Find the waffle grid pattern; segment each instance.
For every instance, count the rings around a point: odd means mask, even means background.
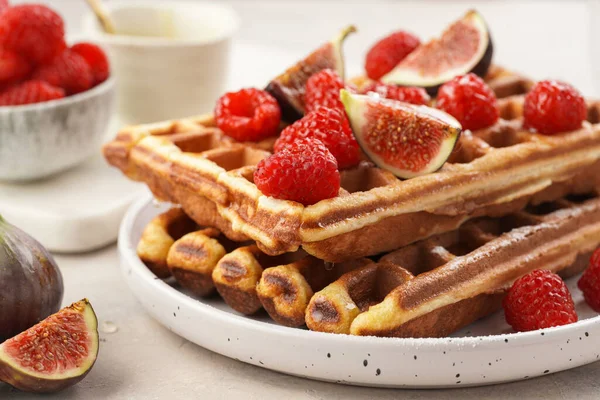
[[[521,127],[523,93],[533,85],[531,81],[495,66],[485,78],[500,98],[501,120],[493,127],[475,132],[464,132],[448,163],[437,173],[403,181],[365,161],[353,169],[342,171],[342,187],[338,197],[305,207],[297,203],[263,196],[252,181],[255,165],[270,154],[273,139],[256,144],[237,143],[226,137],[216,128],[210,116],[125,128],[104,150],[106,158],[130,177],[146,182],[157,198],[179,204],[198,224],[215,226],[232,240],[254,240],[263,252],[273,255],[296,251],[300,247],[317,258],[332,262],[339,262],[389,251],[430,236],[455,229],[468,219],[484,215],[497,216],[521,210],[526,204],[554,200],[570,193],[586,193],[600,187],[600,175],[592,173],[600,167],[600,104],[589,103],[589,120],[581,130],[556,137],[548,137],[524,131]],[[219,213],[209,213],[211,220],[207,220],[201,211],[209,208],[216,209]]]
[[[550,269],[568,278],[586,268],[590,253],[600,244],[600,199],[595,195],[569,197],[541,204],[501,217],[482,217],[471,220],[455,230],[422,240],[384,255],[377,260],[363,258],[331,265],[300,251],[271,257],[249,242],[238,243],[230,241],[215,229],[198,227],[180,208],[174,208],[152,220],[148,225],[137,248],[140,258],[158,276],[166,279],[171,273],[176,283],[195,296],[203,297],[218,293],[231,308],[246,315],[255,314],[264,308],[275,322],[286,326],[299,327],[307,325],[309,329],[323,332],[362,335],[408,337],[438,337],[445,336],[499,309],[505,290],[515,279],[537,268]]]

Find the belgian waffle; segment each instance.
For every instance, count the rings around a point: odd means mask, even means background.
[[[328,266],[323,262],[301,251],[271,257],[259,250],[257,246],[246,242],[232,242],[214,228],[201,228],[179,208],[174,208],[152,219],[145,229],[138,245],[138,255],[151,271],[161,278],[173,277],[179,285],[195,296],[204,297],[213,294],[216,289],[225,302],[236,311],[248,315],[253,314],[264,308],[275,321],[283,325],[296,327],[304,325],[306,307],[314,292],[320,290],[343,274],[371,262],[367,258]]]
[[[359,335],[409,337],[440,337],[445,336],[499,309],[506,289],[519,277],[537,268],[552,270],[566,278],[582,271],[587,265],[590,253],[600,244],[600,197],[569,196],[562,199],[528,207],[524,210],[500,217],[480,217],[467,222],[457,229],[422,240],[384,255],[376,262],[363,258],[333,265],[325,263],[301,251],[270,257],[252,244],[231,242],[212,228],[199,229],[177,208],[155,218],[147,227],[150,232],[162,231],[159,235],[143,235],[139,246],[141,259],[154,271],[157,264],[166,264],[179,284],[198,296],[208,296],[216,289],[225,302],[236,311],[247,315],[254,314],[264,308],[278,324],[294,327],[307,325],[310,330]],[[152,248],[157,248],[157,257],[141,257]],[[171,234],[180,235],[176,241]]]
[[[535,134],[522,129],[522,96],[532,85],[532,81],[498,67],[493,67],[485,78],[500,98],[501,120],[490,128],[474,132],[464,131],[452,156],[439,172],[403,181],[367,162],[342,172],[342,187],[338,197],[309,206],[263,196],[252,181],[256,164],[269,154],[273,139],[256,144],[237,143],[223,135],[214,125],[213,117],[207,116],[125,128],[103,149],[107,160],[132,178],[146,182],[157,198],[179,204],[198,224],[216,227],[232,240],[254,240],[262,252],[273,255],[294,252],[300,247],[317,258],[332,262],[338,262],[389,251],[436,234],[453,230],[469,219],[480,216],[504,215],[521,209],[526,205],[557,199],[569,193],[586,193],[600,188],[600,174],[595,173],[600,166],[600,103],[589,102],[588,120],[580,130],[552,137]],[[206,208],[217,209],[217,213],[203,213]]]
[[[585,199],[570,197],[556,201],[543,203],[500,218],[483,217],[469,221],[456,230],[423,240],[383,256],[378,264],[364,267],[348,273],[313,296],[306,313],[306,323],[311,330],[359,335],[406,337],[443,337],[499,309],[506,289],[518,278],[535,269],[548,269],[567,277],[582,271],[587,265],[590,253],[600,244],[600,198]]]

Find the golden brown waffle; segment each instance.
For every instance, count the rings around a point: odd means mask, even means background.
[[[431,237],[387,254],[376,263],[366,259],[331,265],[299,251],[278,256],[270,256],[260,251],[257,246],[230,242],[211,227],[185,234],[189,228],[180,209],[171,210],[155,218],[147,227],[151,232],[158,226],[165,232],[177,232],[181,239],[173,241],[173,233],[143,236],[139,247],[147,252],[155,247],[162,256],[143,260],[153,269],[157,261],[165,262],[179,284],[199,296],[210,295],[215,287],[228,305],[244,314],[253,314],[264,308],[275,321],[286,326],[299,327],[305,324],[312,330],[360,335],[411,337],[440,337],[445,336],[499,309],[505,291],[513,281],[534,269],[549,269],[569,278],[586,267],[592,250],[600,244],[600,198],[570,197],[529,207],[524,210],[497,218],[481,217],[468,222],[456,230]]]
[[[143,232],[137,247],[137,254],[146,265],[157,277],[163,279],[173,276],[181,286],[198,296],[206,296],[214,293],[214,285],[212,281],[212,272],[219,260],[228,252],[240,245],[229,240],[218,230],[210,227],[201,229],[196,222],[186,215],[181,208],[176,207],[169,210],[152,219]],[[205,210],[207,215],[217,210]]]
[[[187,120],[129,128],[119,134],[116,140],[105,147],[105,157],[131,177],[146,182],[158,198],[178,204],[200,225],[215,226],[232,240],[254,239],[263,252],[273,255],[296,251],[300,247],[315,257],[332,262],[338,262],[389,251],[436,234],[453,230],[472,217],[504,215],[521,209],[527,204],[557,199],[569,193],[586,193],[600,188],[600,174],[595,173],[600,167],[600,125],[598,120],[600,103],[589,103],[589,120],[581,130],[556,136],[543,136],[522,130],[521,112],[522,94],[532,85],[530,81],[495,66],[486,78],[499,96],[508,96],[500,100],[502,119],[493,127],[475,132],[464,132],[453,155],[439,172],[403,181],[367,162],[342,172],[342,187],[338,197],[309,206],[263,196],[252,181],[256,163],[267,155],[268,144],[251,145],[235,143],[216,129],[211,119]],[[200,210],[215,206],[217,212],[210,222]]]
[[[328,266],[323,262],[301,251],[275,256],[270,256],[260,251],[256,245],[230,241],[215,228],[200,228],[177,207],[154,218],[147,226],[138,244],[138,256],[160,278],[174,277],[180,286],[197,296],[202,297],[211,295],[216,287],[219,294],[230,307],[243,314],[253,314],[264,308],[275,321],[286,326],[304,326],[305,310],[314,292],[320,290],[346,272],[371,262],[365,259]]]
[[[156,276],[162,279],[169,277],[171,274],[167,265],[167,257],[170,249],[176,240],[180,238],[184,235],[197,229],[196,223],[192,220],[179,208],[173,208],[168,211],[156,217],[147,225],[142,234],[142,237],[137,247],[137,253],[140,258]]]
[[[587,266],[590,253],[600,244],[600,198],[569,198],[530,207],[523,211],[498,218],[483,217],[469,222],[453,232],[445,233],[413,244],[382,257],[379,263],[350,272],[312,297],[306,314],[308,328],[319,331],[362,335],[408,337],[443,337],[499,309],[506,289],[517,279],[535,269],[545,269],[558,272],[565,278],[581,271]]]

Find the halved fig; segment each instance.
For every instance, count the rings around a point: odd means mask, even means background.
[[[411,53],[392,70],[381,78],[382,82],[408,86],[417,86],[425,88],[432,95],[436,95],[439,86],[457,76],[472,72],[482,77],[486,74],[491,63],[493,52],[492,40],[486,23],[480,14],[475,10],[471,10],[459,20],[450,25],[440,37],[421,45]]]
[[[361,95],[342,90],[341,97],[354,134],[363,151],[376,165],[391,172],[400,178],[407,179],[433,172],[441,168],[452,152],[462,130],[459,122],[451,116],[442,111],[425,106],[419,106],[369,95]]]
[[[342,44],[346,37],[351,33],[356,31],[355,26],[348,26],[341,31],[335,38],[320,47],[305,58],[289,68],[282,74],[278,76],[269,83],[265,90],[276,98],[281,108],[283,119],[289,122],[292,122],[302,117],[305,112],[304,100],[305,86],[308,79],[311,75],[324,69],[332,69],[336,71],[343,80],[344,78],[344,64],[342,50]]]
[[[59,391],[75,384],[82,380],[91,369],[97,358],[99,344],[97,326],[97,319],[89,300],[85,299],[61,310],[24,332],[6,341],[0,345],[0,380],[5,382],[20,390],[39,393],[47,393]]]

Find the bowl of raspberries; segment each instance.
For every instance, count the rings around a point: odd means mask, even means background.
[[[0,0],[0,181],[24,181],[38,179],[53,175],[79,164],[97,152],[104,138],[114,106],[115,82],[110,73],[109,61],[101,48],[92,43],[83,42],[68,44],[65,39],[65,25],[60,15],[47,6],[35,4],[10,5],[6,0]]]

